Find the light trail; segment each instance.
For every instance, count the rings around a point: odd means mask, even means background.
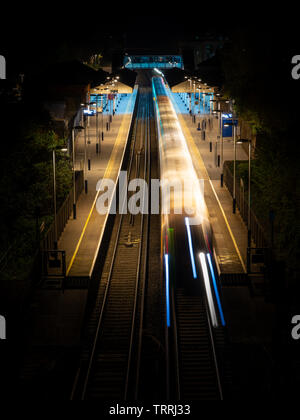
[[[166,310],[167,326],[170,327],[170,302],[169,283],[169,255],[167,254],[165,254],[165,273],[166,291]]]
[[[218,327],[218,323],[215,308],[211,289],[208,272],[205,257],[205,255],[202,251],[199,255],[204,279],[204,281],[206,292],[209,308],[210,313],[213,327]]]
[[[193,247],[192,243],[191,232],[188,217],[185,217],[185,223],[187,231],[188,237],[189,248],[190,252],[191,262],[192,266],[193,274],[194,279],[198,278],[197,277],[196,267],[195,264]]]
[[[213,268],[210,254],[208,253],[207,252],[207,257],[211,273],[212,276],[214,289],[217,302],[219,310],[221,321],[222,325],[225,326],[225,321],[223,312],[222,308],[218,291],[217,285]]]

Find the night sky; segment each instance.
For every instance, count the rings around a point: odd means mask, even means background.
[[[119,40],[128,48],[139,48],[167,50],[173,50],[176,46],[178,40],[188,41],[194,40],[208,32],[213,32],[229,37],[242,28],[254,33],[267,32],[274,34],[278,39],[284,40],[284,50],[278,51],[281,55],[286,51],[293,50],[298,43],[297,24],[291,10],[286,7],[284,11],[273,8],[270,12],[262,12],[253,2],[246,11],[232,6],[221,9],[216,5],[196,7],[193,5],[185,6],[184,10],[173,10],[169,15],[158,9],[161,14],[153,15],[135,15],[126,13],[122,14],[119,9],[115,10],[105,10],[92,4],[88,5],[86,11],[81,10],[83,6],[70,5],[67,9],[57,8],[51,1],[51,5],[46,3],[31,7],[29,3],[19,5],[12,9],[8,4],[3,8],[1,15],[0,40],[1,54],[7,58],[7,73],[22,71],[32,67],[33,62],[39,64],[55,58],[59,51],[67,50],[72,55],[72,49],[80,48],[84,51],[102,49],[104,43],[109,46],[109,40]],[[279,57],[274,57],[275,62]]]

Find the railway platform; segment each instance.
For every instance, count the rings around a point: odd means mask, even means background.
[[[58,243],[58,248],[66,251],[66,273],[67,277],[78,277],[88,279],[91,277],[95,264],[96,257],[99,249],[105,225],[107,219],[107,215],[100,215],[96,209],[96,202],[98,195],[96,188],[98,182],[104,178],[108,178],[116,182],[118,177],[124,154],[128,138],[137,91],[136,89],[133,94],[123,99],[116,114],[112,117],[112,121],[109,131],[104,131],[104,140],[100,142],[100,148],[96,152],[96,124],[95,117],[91,119],[89,130],[89,143],[87,146],[87,158],[90,162],[90,170],[86,171],[86,178],[88,182],[88,193],[82,192],[77,204],[77,215],[76,219],[70,218]],[[84,134],[82,133],[78,136],[76,148],[76,166],[79,170],[84,164]],[[105,126],[107,121],[102,122],[99,118],[99,123]],[[107,114],[103,117],[107,119]]]
[[[242,220],[237,209],[235,214],[232,213],[232,198],[225,186],[221,187],[220,182],[221,169],[217,166],[215,157],[214,148],[210,152],[210,142],[215,145],[218,132],[218,121],[209,115],[201,116],[207,120],[210,117],[213,122],[210,130],[207,130],[208,137],[203,141],[201,137],[201,131],[197,131],[199,116],[198,116],[195,124],[190,114],[182,112],[182,105],[180,108],[180,98],[174,93],[172,97],[175,108],[189,148],[191,152],[194,165],[199,178],[204,179],[205,185],[204,189],[205,197],[214,234],[216,248],[217,260],[219,267],[221,273],[246,273],[247,245],[247,229]],[[224,160],[232,160],[233,156],[233,145],[231,139],[224,139]],[[247,154],[240,146],[237,150],[237,159],[242,160],[247,160]]]
[[[266,343],[271,341],[271,332],[270,327],[274,311],[273,304],[265,302],[263,296],[250,292],[249,285],[246,274],[247,244],[247,229],[237,209],[234,215],[232,211],[233,204],[231,195],[225,186],[221,187],[220,182],[221,168],[217,167],[214,152],[210,152],[210,141],[215,145],[218,133],[217,119],[210,130],[206,130],[207,137],[203,141],[201,137],[201,131],[197,131],[199,115],[195,124],[188,112],[181,112],[183,108],[176,104],[181,102],[174,94],[173,103],[190,150],[197,173],[204,179],[205,185],[204,189],[205,197],[214,234],[216,254],[219,272],[228,278],[232,273],[238,282],[232,285],[222,282],[223,307],[228,327],[229,336],[233,342],[242,342],[250,336],[256,336],[260,342]],[[233,160],[233,144],[232,139],[226,139],[224,145],[224,160]],[[237,160],[247,160],[248,156],[241,146],[237,150]],[[207,119],[212,115],[205,115],[201,117]]]

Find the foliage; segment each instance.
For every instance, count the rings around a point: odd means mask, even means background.
[[[297,159],[297,147],[299,130],[298,123],[298,113],[300,86],[291,77],[291,58],[294,54],[293,44],[291,34],[273,31],[252,26],[238,29],[236,34],[223,50],[222,61],[225,83],[224,89],[226,94],[235,99],[236,110],[241,117],[250,123],[256,135],[255,159],[252,160],[251,202],[256,214],[262,225],[269,227],[269,213],[271,209],[275,211],[274,232],[275,245],[278,257],[284,259],[291,274],[296,277],[296,273],[299,272],[299,165]],[[246,189],[248,181],[247,163],[239,163],[236,175],[244,179]]]
[[[12,243],[16,249],[14,259],[13,272],[25,273],[25,268],[31,260],[36,250],[37,217],[39,222],[45,221],[47,226],[53,219],[53,173],[52,152],[53,148],[60,148],[65,144],[65,139],[59,139],[52,129],[49,119],[42,120],[39,114],[36,119],[31,115],[27,120],[26,115],[22,115],[22,106],[16,110],[20,113],[20,120],[18,125],[13,126],[9,120],[11,109],[7,110],[8,128],[12,129],[3,133],[6,141],[3,145],[4,154],[1,160],[0,195],[1,202],[0,215],[0,250],[2,255]],[[56,149],[56,169],[57,203],[57,209],[65,198],[72,184],[72,172],[69,157],[60,151]]]
[[[256,156],[251,162],[251,207],[262,225],[270,244],[270,211],[274,211],[274,238],[275,254],[279,258],[287,261],[287,267],[291,275],[295,276],[299,269],[300,227],[299,207],[295,201],[297,194],[296,190],[300,172],[297,166],[293,169],[291,162],[284,159],[279,150],[265,149],[262,147],[256,149]],[[238,185],[241,177],[244,183],[245,193],[247,196],[248,188],[248,161],[237,161],[236,166],[236,173],[237,181]],[[233,162],[226,162],[230,168],[233,174]],[[259,144],[264,144],[261,140]]]

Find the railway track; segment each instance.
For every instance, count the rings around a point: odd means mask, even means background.
[[[123,214],[128,202],[124,199],[121,214],[116,215],[115,222],[94,305],[87,323],[85,344],[81,359],[81,366],[77,374],[72,393],[71,399],[91,400],[95,399],[112,400],[125,400],[136,397],[139,381],[139,367],[141,356],[141,351],[145,288],[145,280],[147,269],[148,235],[149,218],[147,214]],[[142,89],[139,94],[137,112],[132,138],[128,172],[128,183],[135,178],[143,178],[149,186],[150,172],[150,161],[149,116],[150,94]]]
[[[116,401],[137,400],[149,395],[149,378],[156,367],[142,345],[145,306],[149,313],[149,305],[145,304],[149,258],[148,252],[149,244],[149,229],[150,217],[146,214],[117,214],[96,294],[85,328],[85,343],[81,359],[81,365],[76,377],[72,393],[71,399]],[[183,289],[172,289],[173,311],[172,317],[174,322],[171,328],[166,328],[165,346],[166,362],[166,373],[161,374],[161,382],[166,381],[166,390],[157,384],[161,396],[176,400],[223,400],[223,394],[218,363],[219,357],[219,345],[223,338],[222,331],[214,331],[211,325],[205,294],[194,296],[186,294]],[[140,89],[137,112],[133,128],[128,169],[128,181],[137,178],[143,178],[150,185],[151,174],[150,145],[150,110],[152,97],[150,89]],[[151,361],[152,371],[147,369],[147,360]],[[153,347],[159,342],[150,341]],[[157,380],[157,372],[151,378]],[[152,384],[150,393],[154,391]]]
[[[223,394],[217,358],[217,352],[215,343],[215,339],[209,317],[204,296],[194,296],[186,295],[183,289],[176,289],[175,294],[176,322],[177,345],[178,345],[177,361],[178,377],[177,379],[179,399],[186,400],[223,400]]]
[[[169,215],[162,215],[162,234],[166,311],[166,335],[167,357],[166,361],[167,395],[168,399],[192,401],[203,400],[223,400],[223,392],[221,384],[215,339],[215,313],[211,323],[211,313],[208,309],[207,286],[204,282],[210,282],[209,274],[203,270],[203,265],[207,263],[201,260],[201,266],[197,268],[195,261],[195,250],[200,250],[199,257],[203,256],[210,251],[211,232],[206,205],[198,199],[203,195],[199,187],[189,197],[187,188],[184,199],[181,192],[174,191],[172,207]],[[173,105],[171,100],[168,86],[162,77],[157,76],[152,78],[153,94],[155,99],[156,121],[157,125],[160,151],[161,173],[161,180],[171,187],[173,177],[183,185],[185,181],[196,184],[198,180],[197,175],[193,167],[191,155]],[[192,234],[190,228],[185,231],[184,224],[188,225],[188,214],[179,209],[180,203],[185,206],[187,197],[193,198],[190,205],[202,216],[202,226],[193,226],[195,243],[193,248]],[[171,195],[165,195],[162,200],[164,206]],[[191,265],[188,263],[191,256]]]

